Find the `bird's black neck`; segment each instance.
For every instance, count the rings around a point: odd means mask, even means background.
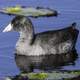
[[[28,30],[26,30],[25,32],[25,30],[20,32],[20,36],[19,41],[24,42],[28,44],[31,43],[31,42],[34,37],[34,30],[32,29]]]

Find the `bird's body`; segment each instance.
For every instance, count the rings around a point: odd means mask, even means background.
[[[74,27],[76,26],[75,23],[68,27],[63,29],[57,30],[48,31],[36,34],[34,32],[33,26],[31,22],[28,18],[22,16],[18,16],[12,20],[11,25],[13,26],[13,30],[18,31],[20,33],[20,37],[18,41],[17,42],[16,46],[16,50],[15,54],[16,52],[15,59],[17,64],[20,69],[26,71],[32,71],[30,70],[34,68],[34,67],[42,69],[46,69],[48,67],[52,67],[52,69],[54,65],[62,63],[67,62],[69,62],[67,61],[72,60],[72,56],[71,51],[74,51],[75,50],[75,46],[78,34],[78,30]],[[3,32],[7,31],[8,28],[6,28]]]
[[[25,36],[23,39],[21,35],[21,37],[18,41],[16,45],[16,50],[18,51],[17,54],[25,55],[32,56],[36,56],[50,54],[59,54],[66,53],[70,51],[74,48],[75,44],[74,42],[75,40],[74,39],[76,38],[76,34],[74,34],[75,29],[72,27],[74,26],[66,28],[65,29],[49,31],[36,34],[34,34],[34,37],[30,40],[28,42],[28,38],[25,34]],[[31,35],[30,36],[31,38]]]

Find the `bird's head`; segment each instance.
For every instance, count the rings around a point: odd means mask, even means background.
[[[24,16],[16,16],[9,24],[3,31],[3,32],[16,31],[18,32],[27,31],[25,30],[29,31],[31,29],[32,25],[31,20],[28,18]]]

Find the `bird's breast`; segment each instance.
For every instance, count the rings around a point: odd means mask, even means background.
[[[25,45],[21,44],[17,46],[16,47],[17,54],[25,55],[30,56],[34,56],[45,55],[46,51],[44,51],[44,49],[39,45],[34,45],[32,46],[24,44]]]

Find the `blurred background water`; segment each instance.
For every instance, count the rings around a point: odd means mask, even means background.
[[[31,18],[32,21],[35,29],[36,34],[38,32],[42,32],[47,30],[51,30],[54,29],[52,30],[60,29],[66,27],[70,25],[74,22],[78,23],[77,24],[77,27],[76,27],[79,31],[80,29],[80,6],[79,8],[80,4],[80,0],[0,0],[0,8],[7,7],[7,6],[11,6],[20,5],[30,7],[39,7],[37,6],[42,7],[49,8],[57,10],[59,13],[58,17],[52,17],[36,18],[38,19]],[[13,18],[15,16],[10,16],[2,14],[0,14],[0,76],[3,76],[14,75],[19,73],[19,69],[17,67],[15,63],[14,57],[15,47],[16,42],[19,36],[20,35],[16,32],[14,32],[2,33],[2,31],[10,22]],[[80,58],[79,58],[75,61],[75,65],[64,66],[63,69],[68,70],[80,70]],[[76,47],[77,51],[79,57],[80,55],[80,48],[79,50],[80,44],[80,35],[79,33],[78,39],[76,45]]]

